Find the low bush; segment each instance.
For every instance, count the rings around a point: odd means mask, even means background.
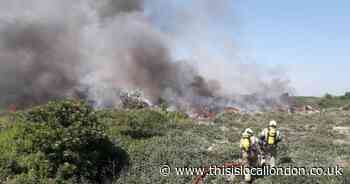
[[[6,163],[0,165],[0,177],[7,178],[8,182],[22,183],[24,181],[31,183],[50,183],[49,181],[56,183],[84,183],[88,182],[95,183],[99,183],[108,178],[115,176],[118,172],[127,162],[127,154],[113,144],[105,133],[104,126],[99,122],[95,112],[91,107],[82,102],[66,100],[58,102],[51,102],[46,105],[34,108],[24,113],[18,115],[17,120],[12,126],[2,132],[7,135],[7,139],[0,139],[0,149],[4,152],[0,156],[0,160],[6,160]]]
[[[141,109],[143,110],[138,110],[130,111],[127,116],[126,122],[127,126],[123,133],[128,135],[132,137],[133,138],[148,138],[154,136],[159,136],[164,135],[164,134],[166,130],[167,120],[168,120],[166,116],[160,112],[147,109]]]

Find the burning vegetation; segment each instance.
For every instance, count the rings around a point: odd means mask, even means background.
[[[0,183],[113,183],[117,184],[132,183],[190,183],[194,177],[175,175],[164,177],[159,176],[159,166],[169,163],[171,167],[197,167],[235,160],[239,159],[239,139],[244,128],[262,129],[271,118],[281,121],[281,130],[287,137],[281,147],[281,156],[278,161],[281,166],[303,166],[307,165],[326,166],[337,164],[345,168],[345,176],[350,174],[349,142],[350,92],[343,97],[327,96],[323,98],[293,97],[293,89],[283,74],[241,60],[233,54],[238,51],[231,46],[217,57],[204,46],[214,44],[208,35],[219,35],[219,30],[215,26],[228,10],[230,1],[193,0],[191,7],[182,6],[178,9],[161,0],[34,0],[30,1],[16,0],[6,1],[0,0],[0,107],[9,111],[0,113]],[[297,176],[293,178],[277,176],[259,178],[257,183],[321,183],[339,184],[343,181],[342,177],[334,178],[326,176],[314,177]],[[209,183],[226,183],[228,178],[211,176],[205,180]],[[228,35],[220,35],[219,42],[218,48],[233,40]]]

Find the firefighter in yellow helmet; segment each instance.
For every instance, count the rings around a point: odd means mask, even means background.
[[[262,152],[262,157],[261,164],[267,164],[273,167],[275,166],[275,161],[277,153],[277,145],[281,140],[282,142],[282,137],[280,132],[277,128],[277,123],[274,119],[269,122],[269,126],[262,131],[259,136],[259,142],[260,148]]]
[[[258,139],[252,134],[254,133],[250,128],[246,128],[243,133],[240,141],[240,158],[243,166],[246,167],[256,167],[258,163],[259,147],[258,143]],[[252,180],[250,173],[249,175],[247,174],[248,175],[244,175],[244,181],[250,183]]]

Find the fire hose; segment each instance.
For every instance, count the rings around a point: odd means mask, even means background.
[[[210,168],[214,167],[218,168],[222,168],[223,170],[223,168],[234,167],[241,167],[242,163],[240,162],[235,162],[233,163],[226,163],[223,165],[219,166],[215,166],[213,165],[205,168],[204,172],[200,175],[196,176],[196,177],[192,183],[193,184],[200,184],[203,180],[208,174],[210,172]]]

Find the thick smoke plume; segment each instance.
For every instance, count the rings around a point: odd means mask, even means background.
[[[141,89],[152,103],[157,104],[162,99],[178,107],[216,104],[220,106],[234,105],[243,107],[245,103],[261,106],[269,104],[280,103],[279,96],[288,90],[287,82],[275,77],[267,80],[261,79],[257,72],[248,70],[243,64],[233,64],[225,63],[224,59],[212,56],[204,56],[195,50],[189,50],[189,58],[181,58],[176,56],[178,43],[191,45],[196,44],[196,40],[201,40],[198,44],[207,41],[207,33],[212,31],[208,17],[215,16],[215,12],[222,12],[226,0],[211,6],[209,1],[193,1],[190,6],[194,6],[198,14],[181,11],[170,7],[173,2],[169,0],[169,9],[164,1],[121,0],[79,0],[75,1],[63,0],[34,0],[29,3],[23,0],[4,1],[0,0],[0,101],[1,105],[15,104],[23,107],[43,103],[52,99],[77,96],[93,101],[96,106],[116,106],[119,102],[118,91],[124,89]],[[247,82],[252,85],[242,90],[231,86],[239,86]],[[205,13],[208,7],[217,7],[213,14]],[[207,68],[214,68],[214,66],[223,71],[208,72]],[[254,100],[241,96],[244,94],[254,94]],[[185,30],[183,25],[194,26],[192,30]],[[196,35],[196,30],[202,30],[204,34]],[[175,18],[163,20],[163,16]],[[213,59],[225,64],[213,63]],[[232,78],[232,73],[239,77]],[[196,22],[204,23],[198,26]],[[257,66],[247,66],[253,68]]]
[[[1,31],[0,70],[0,89],[1,101],[4,103],[15,103],[19,105],[31,105],[39,103],[43,103],[49,99],[53,99],[66,96],[73,88],[79,84],[79,78],[77,74],[77,70],[80,64],[80,59],[79,52],[76,47],[76,36],[74,32],[60,25],[48,24],[16,22],[5,26]]]

